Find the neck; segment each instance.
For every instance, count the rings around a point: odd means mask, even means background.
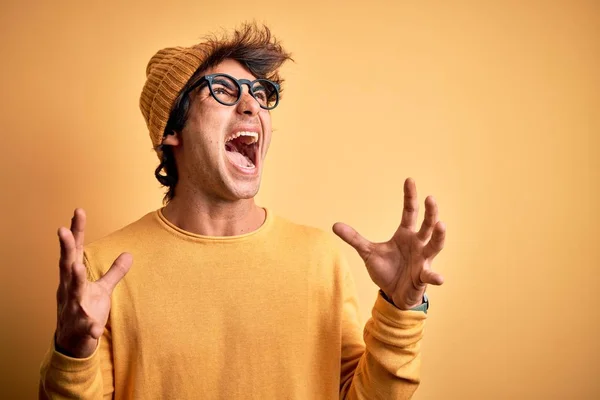
[[[255,204],[254,198],[231,201],[220,201],[196,195],[192,196],[182,191],[173,198],[162,211],[165,218],[170,222],[181,229],[196,234],[210,236],[235,236],[245,234],[256,230],[264,223],[266,216],[265,210]]]

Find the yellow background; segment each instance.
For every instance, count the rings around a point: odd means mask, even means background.
[[[600,3],[595,1],[370,1],[366,2],[290,1],[178,1],[163,1],[105,1],[3,1],[0,11],[0,126],[2,133],[2,185],[1,398],[35,398],[39,363],[54,331],[58,249],[57,227],[68,224],[73,208],[84,207],[88,214],[87,240],[97,239],[161,205],[162,192],[152,173],[157,164],[138,105],[147,60],[161,47],[194,44],[203,34],[253,19],[268,23],[297,61],[283,68],[286,84],[283,102],[273,113],[275,132],[258,201],[284,216],[326,229],[339,220],[349,223],[371,240],[387,240],[401,219],[403,178],[414,176],[422,201],[427,194],[435,195],[448,230],[446,248],[433,265],[446,276],[445,285],[429,289],[432,305],[423,347],[423,381],[415,399],[600,399],[600,357],[599,265]],[[357,280],[363,316],[367,318],[377,293],[354,250],[346,247]]]

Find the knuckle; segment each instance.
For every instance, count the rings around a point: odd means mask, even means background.
[[[71,315],[76,315],[78,314],[81,307],[77,301],[73,301],[68,304],[68,310]]]

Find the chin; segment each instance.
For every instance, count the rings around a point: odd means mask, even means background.
[[[253,182],[251,183],[249,182],[245,184],[238,184],[233,186],[235,187],[230,187],[229,190],[235,199],[244,200],[253,198],[258,194],[260,186],[260,182],[257,183]]]

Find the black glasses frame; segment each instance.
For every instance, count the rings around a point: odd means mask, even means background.
[[[240,102],[243,92],[243,85],[248,86],[248,92],[257,102],[262,109],[268,110],[272,110],[278,105],[280,96],[280,85],[267,79],[259,79],[252,81],[245,79],[237,79],[225,73],[217,73],[203,76],[193,85],[188,89],[188,93],[201,86],[205,83],[207,83],[212,97],[221,104],[228,106],[233,106]],[[222,101],[215,94],[212,87],[214,79],[221,76],[230,79],[237,85],[238,91],[238,95],[236,101],[232,103],[227,103]],[[261,82],[269,82],[275,89],[275,103],[272,107],[263,106],[257,98],[254,92],[254,85]]]

